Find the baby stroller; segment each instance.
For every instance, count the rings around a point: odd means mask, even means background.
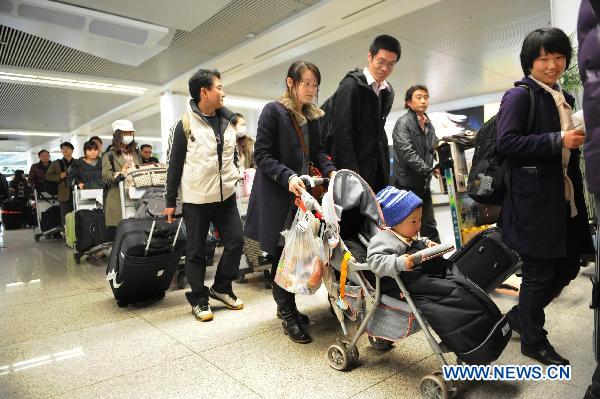
[[[403,281],[397,275],[394,279],[405,300],[381,294],[381,276],[375,276],[374,287],[365,276],[369,268],[366,263],[366,248],[371,237],[385,226],[380,208],[370,187],[357,173],[343,169],[335,175],[322,202],[323,215],[327,226],[325,237],[329,247],[329,268],[324,272],[323,280],[328,292],[330,304],[341,325],[344,334],[349,340],[339,339],[327,349],[327,358],[330,366],[337,370],[345,370],[359,358],[357,343],[363,333],[367,333],[370,344],[376,349],[383,350],[391,348],[394,341],[402,339],[422,329],[429,344],[442,366],[449,365],[443,354],[451,352],[445,344],[437,341],[431,333],[428,322],[418,309]],[[439,371],[421,378],[420,389],[423,397],[440,398],[452,397],[457,393],[457,387],[455,381],[445,381]],[[492,341],[503,349],[510,338],[510,328],[504,316],[489,334],[488,338],[480,345],[484,348]],[[424,259],[435,251],[444,252],[452,247],[440,245],[416,254]],[[348,334],[346,319],[360,325],[353,336]],[[353,232],[357,235],[362,246],[355,241],[346,240],[346,234],[351,239]]]

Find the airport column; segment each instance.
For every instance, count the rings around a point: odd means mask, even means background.
[[[186,109],[189,98],[190,95],[176,92],[168,91],[162,94],[160,98],[161,126],[161,139],[162,149],[160,157],[160,162],[165,162],[167,154],[169,137],[171,129],[181,116]]]

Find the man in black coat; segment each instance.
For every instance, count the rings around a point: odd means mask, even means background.
[[[335,93],[330,118],[331,122],[330,129],[333,134],[332,153],[333,160],[337,169],[350,169],[360,174],[375,192],[387,187],[390,173],[388,140],[384,128],[387,116],[391,109],[394,98],[394,92],[391,86],[386,80],[392,72],[401,55],[401,49],[398,40],[388,35],[381,35],[376,37],[370,47],[368,55],[368,65],[362,71],[356,70],[348,73],[341,82]]]

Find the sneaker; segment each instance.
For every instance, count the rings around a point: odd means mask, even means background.
[[[192,313],[196,318],[198,320],[203,322],[212,320],[213,319],[213,315],[210,306],[207,304],[203,305],[197,305],[192,308]]]
[[[211,287],[209,291],[209,296],[214,299],[219,301],[226,305],[229,309],[238,310],[242,309],[244,306],[243,302],[238,298],[234,295],[233,291],[226,293],[221,293],[217,292]]]

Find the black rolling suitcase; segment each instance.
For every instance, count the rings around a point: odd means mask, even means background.
[[[2,220],[5,230],[12,230],[22,228],[25,223],[24,207],[22,202],[13,200],[14,199],[7,199],[2,204]]]
[[[170,285],[181,258],[185,251],[185,239],[181,233],[182,218],[172,224],[156,218],[133,218],[121,221],[117,229],[107,269],[107,277],[118,305],[122,307],[135,302],[162,298]]]
[[[76,236],[75,248],[78,253],[84,253],[97,246],[109,242],[105,221],[104,211],[100,209],[81,209],[75,212],[75,238]]]
[[[54,228],[61,227],[60,207],[58,205],[54,205],[50,207],[45,211],[43,211],[41,215],[40,228],[42,232],[46,232]]]
[[[520,260],[517,254],[509,248],[502,242],[500,229],[496,227],[492,227],[481,232],[470,240],[468,244],[460,250],[453,254],[449,259],[461,273],[484,290],[490,292],[499,287],[508,277],[516,272],[520,267]]]

